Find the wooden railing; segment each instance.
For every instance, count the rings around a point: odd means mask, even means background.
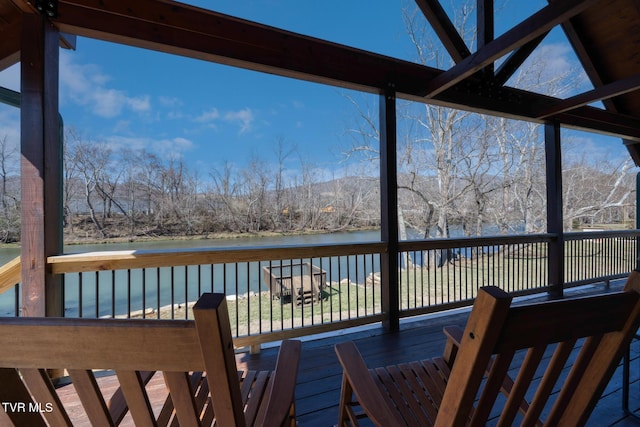
[[[366,278],[377,269],[379,255],[387,248],[381,243],[359,243],[353,244],[294,247],[265,247],[232,249],[177,251],[127,251],[75,254],[50,257],[48,261],[53,274],[64,274],[65,312],[66,316],[186,318],[190,316],[189,305],[204,291],[222,292],[227,294],[234,342],[238,346],[250,345],[378,322],[382,319],[380,300],[380,282],[365,287]],[[323,284],[321,298],[311,304],[305,304],[290,298],[286,300],[279,297],[261,282],[264,267],[284,266],[306,262],[326,271],[327,283]]]
[[[383,242],[330,245],[158,251],[142,250],[82,253],[48,257],[52,274],[62,274],[66,317],[132,317],[177,319],[190,317],[190,305],[201,293],[210,291],[226,293],[228,299],[231,325],[236,345],[243,346],[379,322],[384,318],[382,292],[388,281],[380,275],[380,259],[387,249]],[[553,234],[456,239],[437,239],[399,242],[398,296],[400,317],[407,317],[471,304],[478,288],[484,285],[497,285],[516,296],[549,290],[548,249],[558,238]],[[636,267],[637,241],[640,231],[627,231],[579,233],[565,233],[564,287],[619,279]],[[317,281],[320,297],[307,300],[297,299],[292,292],[278,292],[279,284],[305,283],[307,272],[321,272],[307,279]],[[19,282],[20,267],[18,259],[0,269],[0,289],[9,289]],[[265,270],[288,276],[283,280],[265,279]],[[310,265],[314,268],[295,268],[301,265]]]

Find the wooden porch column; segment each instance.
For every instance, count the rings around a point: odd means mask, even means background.
[[[380,137],[380,191],[381,213],[381,241],[386,243],[387,249],[386,253],[381,254],[381,299],[384,318],[383,323],[384,328],[391,331],[397,331],[399,327],[399,292],[398,269],[398,213],[397,180],[396,106],[396,95],[392,84],[380,95],[379,102]]]
[[[41,15],[24,13],[23,20],[21,55],[21,252],[22,274],[22,314],[26,316],[59,316],[63,314],[63,305],[60,278],[53,276],[47,271],[46,256],[62,253],[62,228],[61,224],[62,202],[62,148],[58,104],[59,48],[59,32]]]
[[[549,244],[548,259],[548,273],[549,283],[552,287],[550,293],[554,298],[563,296],[564,274],[564,245],[562,181],[561,143],[560,124],[556,121],[545,123],[546,182],[547,194],[547,232],[557,235],[557,239]]]

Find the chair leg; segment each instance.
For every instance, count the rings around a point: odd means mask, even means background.
[[[342,381],[341,394],[339,406],[339,412],[338,427],[345,427],[350,425],[349,422],[354,426],[359,426],[356,418],[351,407],[352,398],[353,390],[345,374],[343,374]]]

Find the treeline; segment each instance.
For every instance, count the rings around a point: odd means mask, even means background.
[[[257,158],[241,168],[228,163],[208,171],[192,170],[180,158],[162,159],[146,150],[112,149],[103,144],[84,139],[73,130],[69,130],[66,135],[65,145],[64,224],[70,235],[80,237],[87,235],[101,238],[146,236],[203,235],[218,233],[299,232],[309,230],[331,231],[379,225],[379,217],[370,213],[380,210],[376,206],[378,190],[371,178],[361,177],[327,180],[318,176],[312,165],[293,158],[293,150],[285,154],[282,148],[276,157],[280,160],[270,163]],[[285,162],[295,166],[285,168]]]
[[[227,233],[333,231],[380,226],[380,202],[378,172],[375,162],[364,163],[366,172],[353,166],[331,179],[277,143],[274,163],[256,159],[240,169],[230,163],[206,172],[193,170],[179,159],[162,159],[146,150],[116,149],[82,137],[72,128],[65,133],[63,206],[66,239],[130,238],[166,236],[197,236]],[[497,174],[499,152],[494,137],[486,139],[487,145],[484,156],[472,155],[479,145],[459,147],[455,161],[449,160],[449,176],[428,171],[439,156],[419,159],[427,153],[418,151],[416,145],[399,147],[399,201],[401,229],[410,228],[424,236],[447,237],[452,227],[469,236],[496,232],[501,233],[542,232],[546,226],[546,193],[540,146],[528,161]],[[616,165],[603,161],[595,163],[583,158],[567,162],[563,170],[565,228],[569,230],[585,225],[601,223],[633,224],[635,179],[629,172],[630,162]],[[6,138],[0,140],[0,241],[5,242],[19,241],[20,221],[19,179],[16,174],[18,152],[8,150]]]

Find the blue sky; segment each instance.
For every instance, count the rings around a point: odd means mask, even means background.
[[[256,157],[268,162],[275,161],[275,144],[281,140],[287,150],[296,148],[295,154],[289,157],[292,169],[301,159],[312,164],[328,177],[334,171],[344,168],[342,153],[351,142],[350,132],[358,114],[347,97],[352,97],[375,111],[377,97],[325,86],[83,38],[78,38],[76,51],[61,51],[61,90],[60,107],[66,126],[73,126],[85,139],[116,148],[146,149],[164,158],[181,158],[203,176],[226,162],[241,166]],[[401,11],[404,6],[413,7],[413,2],[397,0],[350,1],[336,0],[317,2],[294,0],[268,0],[258,1],[218,0],[214,2],[201,0],[189,3],[270,25],[409,60],[414,60],[413,48],[406,33]],[[547,4],[544,0],[526,1],[509,0],[498,12],[497,35],[522,19],[531,11]],[[0,105],[0,138],[5,136],[17,144],[19,128],[17,110]],[[574,61],[559,32],[555,31],[546,43],[555,58],[554,66],[563,67]],[[582,146],[624,153],[620,140],[579,133]],[[15,66],[0,73],[0,86],[19,90],[19,68]],[[442,0],[443,5],[453,12],[451,1]]]

